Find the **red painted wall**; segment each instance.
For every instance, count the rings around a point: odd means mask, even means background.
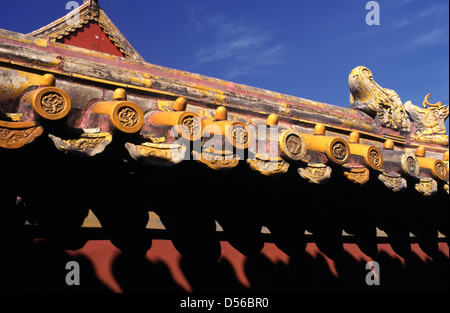
[[[88,49],[102,52],[114,55],[123,57],[123,55],[117,48],[110,40],[96,22],[92,21],[83,27],[57,41],[58,42],[70,45]]]

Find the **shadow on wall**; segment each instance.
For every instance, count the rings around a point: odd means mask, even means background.
[[[2,151],[3,177],[8,177],[1,185],[0,235],[3,241],[0,253],[0,291],[129,292],[281,292],[326,291],[373,292],[448,291],[448,205],[448,195],[440,194],[435,197],[424,197],[415,192],[413,182],[406,193],[392,193],[374,175],[366,185],[360,186],[347,181],[339,172],[341,168],[334,168],[331,180],[321,187],[302,181],[293,165],[287,174],[274,178],[263,177],[242,164],[227,172],[212,171],[194,162],[184,162],[172,168],[145,167],[113,157],[123,153],[113,149],[89,160],[67,156],[44,146],[40,152],[33,151],[32,160],[27,155],[28,151]],[[72,260],[78,261],[83,272],[81,286],[67,286],[65,265]],[[369,271],[364,268],[368,260],[376,260],[380,266],[380,286],[367,286],[365,279]],[[166,228],[165,232],[156,234],[145,229],[150,209],[158,214]],[[104,226],[100,232],[79,229],[90,208]],[[388,234],[385,244],[376,237],[376,226]],[[40,233],[35,235],[24,224],[25,220],[37,225]],[[341,236],[342,230],[353,235],[351,245]],[[272,236],[263,236],[260,232],[263,225],[269,228]],[[96,244],[94,249],[88,240],[109,238]],[[447,242],[438,242],[437,231],[445,235]],[[223,227],[223,234],[217,234],[215,220]],[[414,234],[415,243],[411,244],[410,233]],[[305,230],[314,234],[306,237]],[[33,240],[37,236],[46,240]]]
[[[380,272],[380,285],[366,285],[366,277],[371,275],[370,271],[365,269],[366,262],[345,251],[339,259],[332,260],[318,250],[311,242],[304,253],[281,260],[274,260],[274,256],[284,256],[283,252],[270,243],[266,244],[262,253],[248,257],[242,256],[230,246],[216,262],[178,256],[174,265],[164,254],[153,256],[157,258],[132,256],[121,252],[106,240],[100,240],[94,246],[88,245],[74,252],[61,249],[43,239],[34,243],[20,252],[15,249],[10,249],[9,257],[2,256],[0,292],[99,292],[103,293],[120,292],[180,293],[193,292],[259,293],[272,292],[279,293],[308,292],[448,292],[448,257],[442,253],[432,259],[423,260],[419,255],[413,252],[408,258],[402,259],[383,251],[379,253],[375,259],[379,264]],[[77,261],[80,269],[80,285],[67,285],[65,277],[71,277],[71,269],[65,269],[69,261]],[[156,240],[169,251],[174,249],[170,240]],[[222,242],[223,247],[229,243]],[[231,258],[237,256],[238,261]]]

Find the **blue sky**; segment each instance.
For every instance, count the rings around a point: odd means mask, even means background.
[[[339,1],[261,0],[172,0],[157,1],[129,0],[100,0],[100,5],[138,52],[150,63],[187,71],[345,107],[349,107],[348,73],[356,66],[363,65],[371,69],[375,79],[381,86],[397,91],[403,102],[410,100],[420,106],[426,93],[433,93],[429,102],[441,101],[448,106],[449,97],[449,0],[378,0],[380,11],[380,25],[366,25],[366,15],[370,12],[365,8],[368,1],[346,0]],[[1,5],[5,13],[0,20],[0,28],[26,33],[33,31],[68,13],[65,8],[67,1],[33,0],[22,0],[19,5],[13,1],[8,1]]]

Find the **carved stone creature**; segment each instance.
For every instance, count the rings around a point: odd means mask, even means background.
[[[349,76],[350,102],[351,108],[360,110],[377,119],[381,126],[397,130],[409,130],[410,126],[410,121],[399,96],[394,90],[383,88],[374,81],[371,71],[367,68],[362,66],[358,66],[352,70]]]
[[[405,108],[414,123],[415,129],[415,133],[410,136],[412,140],[424,143],[432,143],[444,145],[448,145],[448,135],[446,135],[446,128],[444,123],[449,115],[449,106],[443,106],[440,101],[433,104],[428,102],[431,93],[425,96],[423,103],[423,108],[414,105],[409,101],[405,103]]]

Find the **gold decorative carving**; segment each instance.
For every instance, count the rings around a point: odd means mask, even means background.
[[[429,143],[447,146],[449,142],[448,134],[446,136],[446,128],[444,123],[449,115],[449,106],[443,106],[441,102],[438,102],[434,104],[428,102],[431,93],[426,95],[423,104],[423,108],[414,105],[409,101],[405,103],[405,108],[414,123],[415,129],[415,133],[411,135],[411,140],[422,143]]]
[[[87,156],[91,157],[100,153],[104,151],[105,147],[112,141],[112,135],[108,133],[83,133],[80,138],[72,139],[62,139],[51,134],[48,135],[54,143],[57,149],[64,152],[82,156]]]
[[[63,98],[60,94],[56,93],[52,93],[50,92],[43,95],[41,100],[41,104],[42,108],[46,113],[51,114],[57,114],[64,110],[65,106],[66,106],[65,102]]]
[[[444,189],[447,193],[448,195],[449,193],[449,183],[448,182],[444,185],[443,189],[444,187]]]
[[[289,167],[289,163],[288,163],[279,157],[272,158],[267,155],[260,154],[256,154],[253,159],[247,159],[247,162],[253,170],[258,171],[262,174],[266,176],[274,176],[282,174],[287,172]]]
[[[405,190],[407,187],[407,183],[406,179],[405,179],[399,175],[392,175],[385,173],[381,173],[378,177],[378,179],[384,183],[387,187],[396,192]]]
[[[139,116],[136,110],[130,107],[126,106],[124,106],[119,109],[117,114],[119,122],[123,124],[123,126],[128,127],[133,127],[137,125],[139,120]]]
[[[362,110],[372,116],[378,118],[380,125],[389,128],[396,130],[404,129],[409,131],[410,123],[407,114],[399,96],[395,91],[385,88],[383,88],[374,81],[372,73],[367,67],[359,66],[352,70],[349,76],[350,102],[351,108]]]
[[[302,178],[303,178],[309,181],[308,182],[316,184],[321,185],[325,183],[330,179],[332,171],[330,167],[325,165],[326,164],[309,164],[304,168],[300,168],[299,167],[298,172]]]
[[[415,185],[415,189],[421,193],[426,196],[432,196],[436,194],[438,190],[436,181],[432,179],[420,179],[419,183],[416,183]]]
[[[105,140],[105,137],[101,138],[102,137],[98,137],[96,138],[83,138],[77,139],[65,140],[65,142],[71,145],[78,150],[83,151],[87,151],[91,150],[96,147]]]
[[[362,185],[368,182],[370,176],[370,172],[368,168],[350,168],[349,170],[344,172],[344,176],[348,178],[351,181]]]
[[[0,121],[0,147],[10,149],[15,149],[20,148],[27,144],[31,142],[36,138],[40,136],[43,132],[43,128],[37,125],[33,122],[14,122]]]
[[[233,168],[237,166],[239,161],[239,157],[231,152],[229,151],[217,151],[211,152],[205,151],[199,152],[194,150],[192,153],[194,159],[201,163],[205,164],[210,168],[216,170],[227,170]]]
[[[420,143],[424,143],[435,144],[444,146],[448,146],[449,142],[449,138],[448,135],[427,135],[415,134],[411,134],[410,139],[413,141]]]
[[[145,163],[152,165],[163,166],[172,166],[181,162],[185,158],[186,150],[186,146],[178,144],[159,144],[146,142],[141,145],[136,145],[127,142],[125,145],[126,148],[129,152],[132,158],[136,160],[141,160]]]

